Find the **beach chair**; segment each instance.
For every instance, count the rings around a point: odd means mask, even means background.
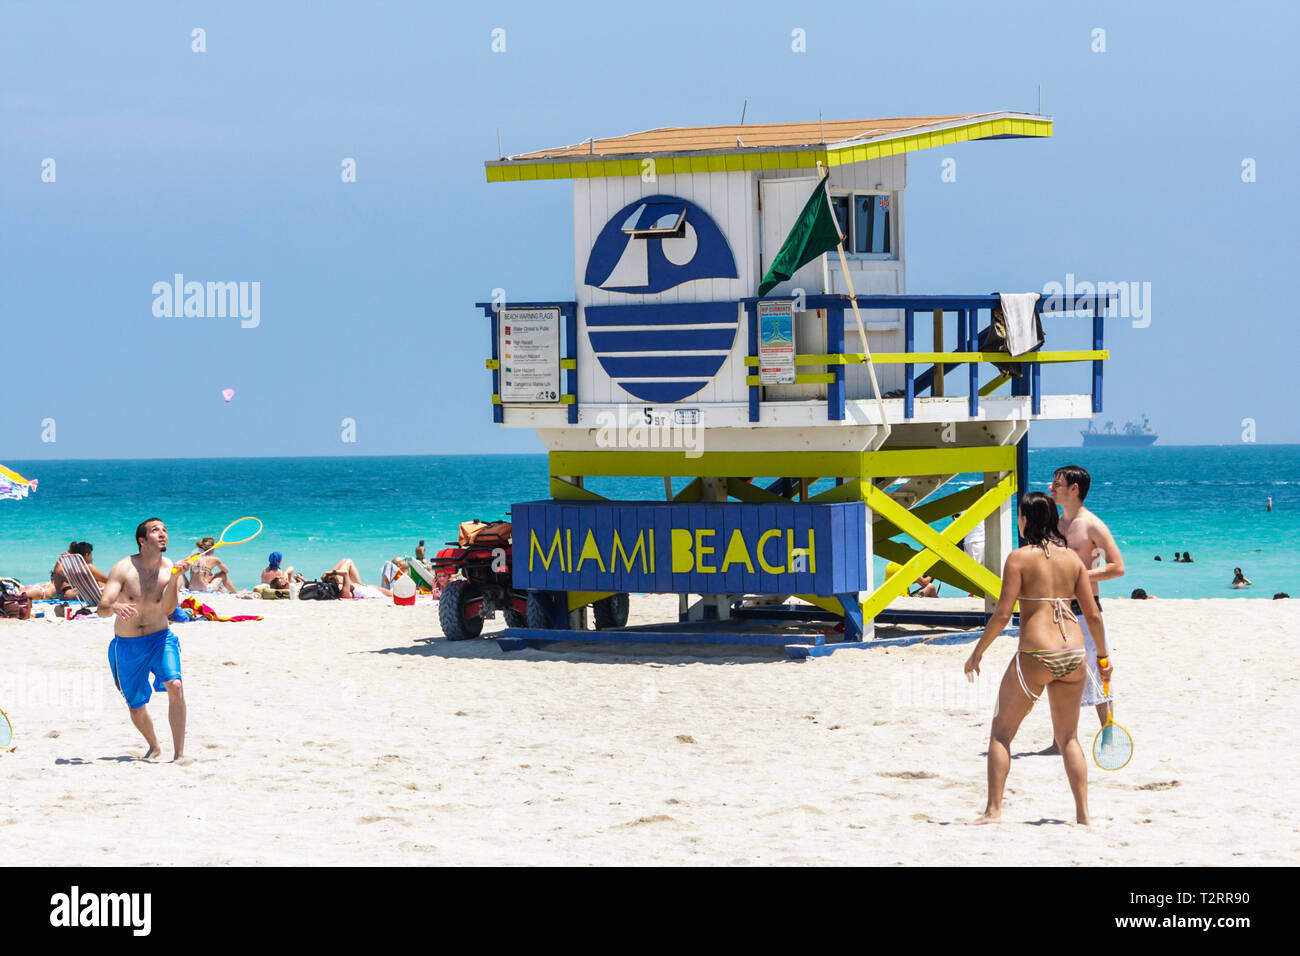
[[[77,612],[77,616],[94,612],[101,602],[102,594],[94,576],[82,555],[65,553],[59,557],[65,575],[72,586],[78,598],[85,606]]]
[[[416,584],[419,591],[425,593],[431,593],[438,589],[434,573],[430,571],[419,562],[411,558],[408,569],[411,577]]]

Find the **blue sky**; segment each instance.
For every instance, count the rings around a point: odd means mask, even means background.
[[[950,3],[697,4],[353,4],[5,2],[0,8],[0,306],[7,401],[0,422],[0,459],[540,451],[532,431],[504,430],[490,424],[487,325],[473,304],[503,286],[513,300],[573,297],[570,183],[486,184],[482,162],[496,156],[497,127],[507,154],[660,126],[736,122],[746,99],[750,122],[1014,110],[1035,110],[1037,84],[1056,123],[1054,139],[965,144],[910,156],[907,235],[910,292],[1032,290],[1066,278],[1151,283],[1150,326],[1110,321],[1104,420],[1150,415],[1165,443],[1237,443],[1249,417],[1261,442],[1300,442],[1286,287],[1294,273],[1298,138],[1294,49],[1300,17],[1294,5]],[[261,322],[154,317],[152,286],[180,271],[189,279],[261,282]],[[1086,322],[1059,318],[1047,327],[1051,346],[1086,345]],[[1035,424],[1037,444],[1077,443],[1077,424]],[[1045,373],[1051,391],[1085,391],[1084,370]],[[940,182],[940,161],[957,159],[958,182]],[[340,182],[343,158],[356,159],[357,183]],[[191,52],[193,28],[206,30],[206,53]],[[791,52],[793,29],[806,31],[807,53]],[[40,181],[44,158],[56,160],[56,182]],[[505,29],[506,53],[491,52],[493,29]],[[1256,160],[1257,182],[1241,181],[1244,158]],[[343,418],[355,420],[355,444],[341,441]],[[42,443],[42,420],[53,418],[57,441]],[[1106,52],[1092,52],[1094,29],[1105,29]]]

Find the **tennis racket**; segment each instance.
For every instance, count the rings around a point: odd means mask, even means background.
[[[13,738],[12,727],[8,718],[4,711],[0,709],[0,751],[10,750]]]
[[[1093,742],[1093,760],[1102,770],[1115,771],[1122,769],[1131,759],[1134,749],[1133,739],[1126,729],[1114,722],[1113,709],[1113,701],[1108,706],[1107,723],[1100,729]],[[1103,681],[1103,697],[1109,697],[1109,681]],[[1100,658],[1098,662],[1100,667],[1108,666],[1108,658]]]
[[[249,516],[237,519],[226,526],[216,544],[211,548],[204,551],[194,553],[184,560],[190,561],[211,553],[221,547],[245,543],[260,534],[263,526],[261,519]],[[178,569],[174,566],[171,572],[172,576],[178,573]]]

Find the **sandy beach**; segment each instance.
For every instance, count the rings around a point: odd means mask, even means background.
[[[1287,791],[1300,766],[1289,728],[1300,715],[1299,679],[1281,665],[1300,645],[1295,601],[1106,601],[1116,660],[1117,718],[1137,741],[1133,761],[1117,774],[1090,767],[1091,828],[1076,826],[1060,758],[1028,756],[1051,740],[1046,704],[1037,706],[1014,743],[1003,826],[965,826],[984,807],[986,746],[994,693],[1015,641],[1005,636],[987,653],[985,675],[972,687],[960,673],[970,644],[848,651],[798,664],[773,651],[582,647],[503,653],[494,640],[452,643],[441,637],[433,606],[397,607],[388,602],[257,602],[217,597],[208,602],[224,614],[264,613],[262,623],[178,625],[189,711],[188,766],[148,762],[106,665],[111,622],[0,621],[0,705],[11,718],[16,749],[0,756],[7,788],[0,853],[2,865],[619,864],[1245,865],[1294,863],[1300,855],[1300,812]],[[633,622],[665,620],[676,614],[673,596],[633,596]],[[164,693],[149,704],[167,757],[171,752]],[[1091,709],[1081,716],[1082,738],[1089,744],[1098,724]]]

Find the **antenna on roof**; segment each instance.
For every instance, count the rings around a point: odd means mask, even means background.
[[[590,136],[592,137],[588,137],[587,141],[589,145],[589,154],[594,155],[594,136]]]
[[[825,145],[824,127],[822,120],[822,112],[819,108],[819,128],[821,139],[821,144]]]
[[[742,114],[739,125],[743,126],[747,109],[747,99],[746,99],[742,108]]]
[[[1038,115],[1042,115],[1042,105],[1041,84],[1039,84],[1037,90],[1038,88],[1038,107],[1037,111]]]
[[[499,160],[503,158],[503,154],[501,146],[500,128],[498,126],[497,131],[497,135]]]

